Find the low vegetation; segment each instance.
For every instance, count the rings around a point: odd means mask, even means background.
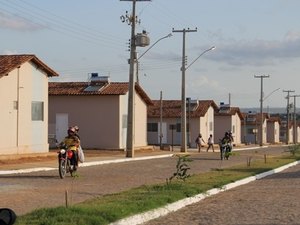
[[[17,219],[17,225],[69,225],[91,225],[108,224],[126,217],[164,206],[170,203],[205,192],[213,188],[222,188],[223,185],[260,173],[273,169],[300,159],[300,155],[298,151],[289,155],[276,158],[270,158],[266,164],[263,160],[252,161],[251,166],[244,165],[236,166],[229,168],[219,169],[215,169],[211,171],[197,175],[187,175],[188,165],[186,164],[188,157],[182,158],[178,157],[181,161],[177,163],[176,171],[172,177],[178,177],[167,184],[148,185],[143,186],[119,193],[107,195],[88,201],[68,207],[62,207],[42,209],[34,211]],[[181,165],[185,165],[179,169]]]

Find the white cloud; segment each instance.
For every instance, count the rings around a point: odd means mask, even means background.
[[[207,55],[206,57],[214,61],[226,63],[230,65],[239,66],[243,66],[247,65],[260,67],[261,66],[272,65],[282,60],[292,60],[300,57],[300,34],[295,32],[289,32],[283,40],[258,40],[248,41],[232,41],[226,44],[220,44],[217,49],[219,49],[213,54]]]
[[[0,28],[13,30],[22,31],[32,31],[39,30],[44,28],[45,27],[41,25],[30,21],[15,15],[10,15],[0,12]]]

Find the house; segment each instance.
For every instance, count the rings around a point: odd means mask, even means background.
[[[262,138],[262,143],[266,143],[267,141],[267,119],[269,119],[269,114],[265,113],[264,112],[262,116],[260,113],[253,112],[243,113],[242,128],[242,136],[244,143],[249,144],[256,144],[260,143],[261,133],[261,122],[263,127],[262,131],[263,131],[262,135],[263,139]]]
[[[162,138],[162,144],[172,145],[181,145],[181,100],[153,100],[153,105],[149,106],[147,112],[148,122],[147,131],[148,143],[154,145],[160,144],[160,138]],[[191,100],[187,102],[187,121],[187,142],[190,147],[196,147],[195,140],[199,133],[201,133],[203,138],[206,142],[210,134],[214,134],[214,111],[218,109],[218,108],[214,101],[210,100]],[[162,137],[161,137],[160,129],[162,132]]]
[[[0,113],[0,123],[2,128],[0,131],[1,140],[0,145],[0,154],[14,154],[41,153],[49,151],[48,138],[48,77],[57,76],[59,75],[34,55],[0,55],[0,100],[1,104]]]
[[[219,140],[223,138],[225,133],[226,132],[230,131],[232,134],[234,140],[233,143],[235,145],[241,144],[241,121],[243,120],[243,116],[239,108],[237,107],[232,107],[228,104],[221,104],[219,108],[215,113],[215,116],[214,121],[215,119],[214,128],[214,142],[218,144]]]
[[[124,150],[126,147],[127,125],[128,103],[128,82],[110,82],[109,77],[92,74],[92,79],[88,82],[53,82],[49,83],[49,134],[51,134],[60,142],[66,136],[68,127],[76,125],[80,128],[79,134],[83,148],[94,149]],[[147,132],[146,128],[147,122],[147,106],[153,103],[152,101],[137,83],[135,86],[135,113],[134,130],[135,128],[134,145],[137,148],[147,146]]]
[[[267,142],[271,144],[281,143],[280,142],[280,129],[281,121],[280,117],[271,116],[267,121]]]

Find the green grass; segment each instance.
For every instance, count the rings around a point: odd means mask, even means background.
[[[283,156],[279,158],[268,158],[266,163],[262,160],[258,160],[251,162],[251,166],[241,165],[222,169],[216,168],[211,171],[197,175],[193,175],[184,182],[181,180],[173,180],[168,184],[147,185],[132,189],[121,193],[111,194],[68,207],[62,207],[42,209],[34,211],[18,218],[16,224],[19,225],[70,225],[103,225],[108,224],[123,218],[153,209],[161,207],[173,202],[205,192],[210,189],[215,188],[220,188],[224,185],[250,176],[271,170],[300,159],[300,156],[298,154],[289,156]]]

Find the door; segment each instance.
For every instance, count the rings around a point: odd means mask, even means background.
[[[58,142],[61,142],[67,134],[68,126],[68,114],[66,113],[57,113],[56,116],[56,138]]]

